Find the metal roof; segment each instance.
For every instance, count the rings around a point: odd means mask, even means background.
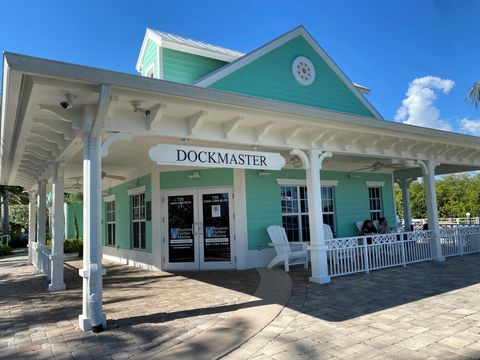
[[[244,53],[222,47],[191,39],[172,34],[166,32],[162,32],[154,29],[149,29],[159,35],[162,39],[162,40],[174,43],[181,45],[188,46],[203,50],[215,52],[224,55],[235,57],[240,57],[244,55]]]

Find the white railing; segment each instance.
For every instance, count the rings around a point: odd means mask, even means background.
[[[50,256],[52,252],[51,247],[49,247],[45,245],[40,245],[39,243],[37,252],[38,256],[38,270],[40,270],[45,276],[46,274],[47,279],[50,280],[51,274],[51,261]]]
[[[439,226],[442,228],[448,228],[467,225],[480,225],[480,217],[461,218],[457,217],[451,217],[449,218],[439,218]],[[412,219],[411,222],[414,230],[422,230],[425,223],[427,223],[427,219]],[[402,225],[404,222],[402,219]]]
[[[36,242],[32,242],[28,245],[31,246],[32,259],[32,263],[36,269],[37,267],[38,269],[38,257],[39,259],[38,252],[38,243]]]
[[[448,228],[440,228],[440,240],[442,251],[442,255],[446,257],[462,255],[472,253],[480,252],[480,225],[465,225]]]
[[[350,274],[360,272],[364,272],[368,273],[373,270],[408,264],[432,259],[431,245],[432,237],[432,231],[416,231],[412,232],[402,232],[387,234],[340,238],[333,239],[326,241],[328,247],[327,254],[329,275],[336,276]]]

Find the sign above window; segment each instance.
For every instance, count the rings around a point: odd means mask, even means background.
[[[225,149],[176,145],[158,144],[149,150],[149,157],[159,165],[175,165],[209,167],[235,168],[279,170],[285,166],[285,161],[284,157],[277,153]]]
[[[312,84],[315,78],[315,69],[312,63],[307,57],[299,56],[293,61],[292,66],[292,73],[297,82],[304,86]]]

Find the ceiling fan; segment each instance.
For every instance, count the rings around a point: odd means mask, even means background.
[[[372,164],[368,166],[361,168],[355,169],[350,171],[350,174],[356,172],[369,170],[371,172],[375,172],[384,169],[398,169],[406,166],[402,163],[393,164],[395,163],[389,163],[391,164],[380,162],[382,161],[377,160]]]
[[[126,180],[127,179],[123,176],[119,175],[109,174],[103,171],[102,171],[101,175],[101,179],[108,178],[108,179],[112,179],[122,181]],[[83,180],[83,176],[78,176],[69,178],[70,180],[74,180],[78,181],[79,180]]]
[[[79,181],[81,178],[82,177],[78,177],[74,178],[70,178],[75,180],[75,184],[74,184],[71,186],[65,188],[65,190],[71,190],[75,192],[80,192],[78,191],[82,190],[82,186],[79,182]]]
[[[107,178],[117,180],[123,181],[127,179],[123,176],[119,175],[107,174],[106,172],[102,171],[102,175],[101,177],[102,179]]]

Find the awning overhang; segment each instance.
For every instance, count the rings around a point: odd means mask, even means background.
[[[145,145],[187,139],[201,146],[218,146],[228,148],[248,148],[255,146],[280,152],[295,148],[332,151],[334,155],[330,163],[335,162],[335,157],[358,166],[358,159],[362,159],[366,165],[376,159],[405,163],[403,171],[412,168],[419,170],[413,163],[417,160],[433,160],[441,163],[444,169],[466,171],[480,170],[480,143],[477,137],[398,123],[230,93],[133,75],[8,53],[4,55],[0,170],[0,183],[32,187],[39,178],[49,178],[52,164],[58,160],[67,163],[67,179],[70,162],[80,166],[83,130],[89,116],[98,104],[101,84],[111,88],[111,99],[102,128],[104,139],[119,133],[133,135],[130,145],[141,161],[142,166],[148,166]],[[121,148],[113,144],[109,157],[104,159],[104,167],[113,166],[118,173],[123,165],[114,153]],[[67,93],[75,95],[75,104],[71,109],[63,110],[59,105]],[[134,112],[135,106],[151,111],[147,117],[143,111]]]

